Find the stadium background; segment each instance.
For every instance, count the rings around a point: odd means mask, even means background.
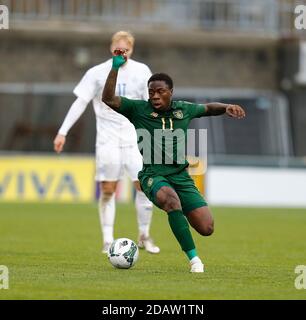
[[[69,133],[64,155],[53,155],[53,139],[74,98],[72,90],[86,70],[110,57],[109,49],[110,35],[119,30],[130,30],[137,37],[133,58],[148,64],[153,72],[167,72],[173,77],[175,85],[175,98],[198,102],[217,101],[241,104],[246,109],[247,117],[244,121],[234,121],[225,117],[193,120],[191,128],[208,128],[208,169],[205,176],[196,177],[197,183],[204,190],[209,204],[218,208],[237,208],[238,212],[254,210],[255,217],[262,219],[267,207],[272,207],[276,216],[280,207],[290,223],[290,213],[295,216],[298,225],[305,228],[306,188],[306,107],[306,30],[295,30],[294,23],[297,16],[293,9],[304,1],[278,0],[191,0],[146,0],[85,0],[1,0],[0,4],[8,6],[10,14],[9,30],[0,30],[0,206],[3,219],[2,236],[12,209],[15,205],[20,211],[22,202],[30,202],[34,207],[49,201],[51,210],[68,210],[62,202],[73,203],[94,203],[96,196],[94,177],[95,118],[92,108],[88,107],[85,113]],[[130,182],[125,178],[117,191],[117,199],[123,203],[119,210],[133,210],[130,204],[133,194]],[[297,241],[306,242],[301,229]],[[9,241],[4,236],[2,243]],[[302,257],[302,248],[297,251]],[[13,219],[9,225],[13,228]]]

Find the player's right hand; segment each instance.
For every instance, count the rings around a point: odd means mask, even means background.
[[[114,69],[118,70],[125,62],[126,64],[127,58],[126,53],[123,51],[119,49],[115,49],[117,50],[114,50],[113,61],[112,65],[113,69]]]
[[[58,134],[57,135],[54,140],[53,145],[54,143],[54,151],[58,153],[62,152],[64,146],[66,141],[66,137],[64,135]]]

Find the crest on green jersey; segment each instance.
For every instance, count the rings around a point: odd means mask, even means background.
[[[152,112],[151,115],[152,117],[157,118],[158,117],[158,113],[154,112]]]
[[[153,183],[153,178],[149,178],[147,184],[148,187],[151,187]]]
[[[179,119],[183,119],[183,112],[180,110],[177,110],[173,111],[173,114],[175,118]]]

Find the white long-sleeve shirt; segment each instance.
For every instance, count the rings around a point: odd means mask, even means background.
[[[110,143],[113,145],[125,146],[134,145],[137,141],[136,131],[134,127],[127,118],[108,107],[101,99],[103,90],[107,77],[112,66],[112,59],[107,61],[88,70],[77,86],[73,91],[77,98],[70,108],[60,129],[59,133],[63,135],[67,135],[69,130],[84,112],[89,102],[92,100],[96,118],[96,127],[97,131],[96,142],[96,146],[103,144]],[[116,95],[126,97],[132,99],[137,99],[148,100],[147,82],[151,74],[150,68],[144,64],[129,59],[127,63],[119,69],[116,90]]]

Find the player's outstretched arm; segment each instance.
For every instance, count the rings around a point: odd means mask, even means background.
[[[210,116],[214,116],[221,115],[225,113],[231,117],[232,117],[240,119],[244,118],[246,114],[245,113],[244,109],[238,105],[229,104],[225,104],[216,102],[211,102],[213,103],[207,103],[206,106],[206,115]]]
[[[119,108],[120,107],[121,99],[120,97],[115,95],[116,84],[117,80],[118,72],[119,68],[126,62],[126,60],[123,54],[113,56],[113,62],[111,71],[110,71],[106,81],[102,95],[102,101],[110,107],[115,110]]]
[[[60,129],[53,142],[54,146],[54,151],[60,154],[63,150],[66,142],[66,137],[68,133],[71,128],[84,112],[85,111],[87,106],[87,102],[81,98],[79,96],[74,102],[70,108]]]

